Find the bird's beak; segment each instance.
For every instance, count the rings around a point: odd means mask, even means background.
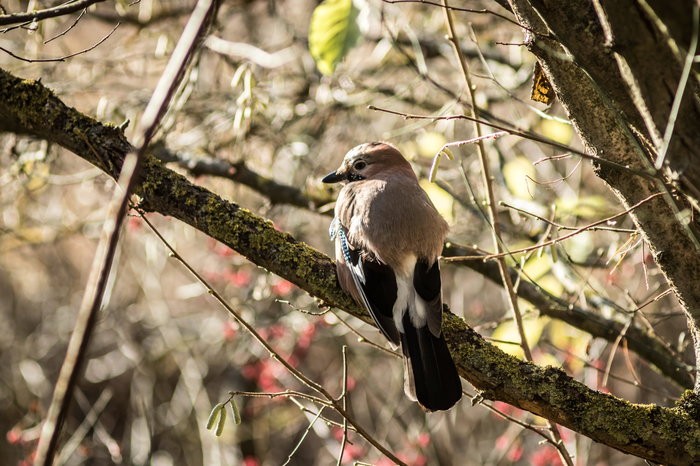
[[[323,183],[336,183],[346,179],[346,176],[342,174],[338,174],[337,171],[333,171],[324,177],[322,180]]]

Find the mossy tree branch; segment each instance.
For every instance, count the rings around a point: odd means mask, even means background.
[[[507,355],[486,341],[452,313],[446,313],[444,331],[461,375],[482,392],[485,398],[504,401],[568,427],[610,447],[660,463],[691,464],[700,461],[700,426],[693,414],[698,410],[692,396],[681,406],[674,408],[635,404],[590,389],[553,367],[542,368]],[[327,256],[275,228],[271,223],[199,186],[163,166],[159,160],[149,156],[144,166],[137,192],[143,200],[141,206],[145,209],[177,218],[231,247],[255,263],[289,280],[309,293],[364,320],[368,320],[367,314],[342,291],[337,282],[334,264]],[[53,93],[37,82],[21,80],[0,69],[0,130],[43,138],[61,145],[115,177],[124,156],[132,148],[119,128],[104,125],[63,104]]]
[[[683,362],[656,337],[634,323],[623,330],[627,326],[623,322],[605,317],[598,313],[570,304],[565,300],[552,295],[528,281],[522,281],[517,288],[517,295],[537,307],[539,313],[565,322],[590,334],[594,337],[614,342],[622,333],[631,350],[653,365],[664,375],[686,389],[693,387],[693,379],[688,365]],[[154,148],[154,155],[163,162],[172,162],[186,169],[193,176],[206,175],[220,177],[248,186],[267,198],[274,204],[287,204],[302,208],[315,209],[331,200],[327,198],[307,193],[295,187],[279,183],[248,168],[243,161],[233,163],[228,161],[214,158],[190,157],[186,155],[172,152],[162,145]],[[460,263],[502,286],[502,282],[496,263],[473,260]],[[479,251],[469,248],[448,245],[443,251],[444,256],[471,256],[482,255]],[[511,267],[510,272],[513,282],[518,281],[518,272]],[[330,215],[327,209],[324,213]]]

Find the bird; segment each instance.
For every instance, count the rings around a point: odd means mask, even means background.
[[[442,294],[439,258],[449,226],[419,184],[411,165],[396,147],[384,142],[371,142],[356,146],[346,153],[340,166],[321,180],[325,183],[345,183],[338,195],[329,234],[335,245],[337,277],[342,289],[365,307],[381,332],[395,348],[400,346],[404,357],[404,391],[410,399],[417,402],[423,410],[430,412],[450,409],[461,399],[462,391],[460,379],[442,332]]]

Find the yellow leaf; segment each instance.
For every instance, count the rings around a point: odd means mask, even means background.
[[[316,63],[318,70],[325,75],[331,75],[338,64],[356,43],[359,37],[359,29],[357,25],[357,18],[358,12],[351,0],[325,0],[313,10],[309,30],[309,50]]]
[[[426,158],[432,158],[439,152],[447,141],[442,134],[435,132],[426,132],[418,135],[416,141],[419,155]]]
[[[547,352],[537,352],[533,355],[533,359],[536,364],[542,366],[546,366],[561,367],[562,365],[560,361],[552,354]]]
[[[557,211],[562,217],[567,214],[572,215],[586,219],[594,219],[611,215],[613,212],[610,203],[605,197],[597,195],[590,196],[559,198],[556,202]]]
[[[567,253],[574,262],[585,262],[586,260],[594,250],[593,235],[591,231],[585,231],[564,241],[562,244]]]
[[[513,319],[500,324],[490,336],[495,339],[511,343],[492,342],[495,345],[505,352],[517,357],[523,358],[524,354],[520,346],[520,336],[516,324]],[[523,325],[527,341],[530,347],[534,347],[540,339],[544,328],[550,319],[545,317],[523,318]]]
[[[552,264],[551,259],[547,254],[540,256],[536,255],[526,262],[523,268],[523,271],[527,277],[533,280],[537,280],[543,276],[551,270]]]
[[[522,199],[533,199],[532,194],[534,187],[527,184],[531,182],[526,178],[529,177],[534,179],[536,174],[535,169],[528,158],[520,156],[506,163],[503,169],[503,175],[507,186],[514,195]]]
[[[573,136],[573,129],[571,125],[554,119],[543,119],[540,124],[540,132],[548,138],[563,144],[569,144]]]
[[[556,296],[560,296],[564,292],[564,288],[560,280],[551,274],[548,274],[544,276],[537,279],[537,285],[546,291]]]
[[[440,214],[451,224],[453,220],[453,208],[454,200],[452,196],[435,184],[430,182],[426,179],[420,181],[420,185],[426,192]]]
[[[546,331],[549,339],[555,347],[557,347],[567,352],[562,354],[566,361],[567,368],[573,372],[583,369],[584,365],[583,360],[579,356],[583,357],[586,353],[586,348],[591,339],[590,334],[584,332],[560,320],[552,320],[548,326]]]

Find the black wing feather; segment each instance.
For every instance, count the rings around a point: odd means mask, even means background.
[[[460,379],[446,342],[442,336],[435,336],[427,326],[415,328],[407,312],[403,318],[404,333],[401,334],[402,340],[401,348],[408,363],[407,369],[412,373],[408,379],[414,384],[409,389],[420,405],[429,411],[448,410],[461,398],[462,392]]]
[[[397,296],[397,287],[395,275],[392,269],[386,265],[374,260],[364,257],[359,250],[352,249],[346,240],[345,235],[341,235],[340,240],[343,244],[343,250],[347,251],[350,261],[347,265],[350,270],[353,280],[362,298],[364,306],[368,311],[384,336],[394,344],[399,346],[400,336],[393,319],[393,306]]]

